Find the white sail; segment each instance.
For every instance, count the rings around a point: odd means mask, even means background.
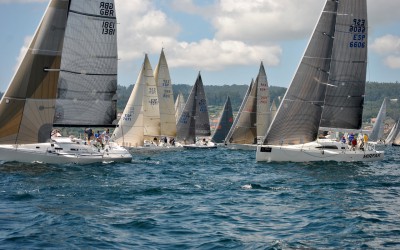
[[[389,145],[391,145],[395,140],[396,139],[400,139],[400,138],[397,138],[399,133],[400,127],[400,118],[393,126],[387,137],[384,142],[384,144]]]
[[[386,116],[386,98],[384,98],[384,100],[379,111],[371,133],[369,136],[369,141],[377,142],[378,141],[382,139],[383,139],[384,131],[384,124]]]
[[[164,51],[162,49],[158,64],[155,69],[154,75],[157,86],[158,97],[159,103],[160,119],[160,123],[161,129],[160,134],[163,136],[176,137],[176,122],[175,113],[174,98],[172,86],[172,82],[170,76],[168,65],[165,56]]]
[[[180,92],[179,92],[175,102],[175,113],[176,123],[178,123],[180,117],[183,111],[185,106],[185,102],[183,94]]]
[[[257,93],[257,107],[256,111],[257,115],[256,122],[257,133],[257,137],[263,137],[266,133],[271,121],[270,104],[269,89],[267,77],[262,61],[261,63],[258,75],[256,79]]]
[[[143,114],[144,132],[145,140],[160,136],[161,135],[160,124],[160,115],[158,95],[157,90],[157,86],[154,77],[152,68],[149,60],[147,54],[145,56],[143,75],[144,73],[145,89],[143,100]]]
[[[146,85],[145,68],[145,62],[144,62],[135,85],[119,121],[118,126],[114,131],[112,137],[118,144],[127,147],[134,147],[143,146],[144,142],[144,127],[143,108],[143,98]]]

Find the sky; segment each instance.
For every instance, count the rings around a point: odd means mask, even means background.
[[[146,52],[154,69],[158,61],[159,55],[163,47],[167,59],[173,84],[186,84],[193,85],[200,70],[205,85],[216,85],[249,84],[258,73],[260,62],[264,63],[270,86],[288,87],[293,77],[324,4],[324,0],[163,0],[115,0],[118,24],[117,28],[119,61],[118,68],[118,84],[125,86],[135,83]],[[390,82],[400,81],[400,0],[367,0],[369,20],[369,50],[367,81]],[[0,58],[0,91],[5,91],[39,23],[50,0],[0,0],[1,15]]]

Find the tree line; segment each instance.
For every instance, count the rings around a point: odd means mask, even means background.
[[[368,122],[371,118],[376,117],[383,101],[385,97],[389,100],[387,107],[387,116],[395,120],[400,119],[400,83],[397,82],[393,83],[367,82],[366,87],[363,118],[364,122]],[[236,111],[239,109],[249,85],[206,85],[204,86],[209,106],[222,107],[224,104],[228,95],[231,100],[233,110]],[[117,106],[118,112],[122,112],[128,100],[134,85],[124,86],[118,85],[118,91],[117,89],[118,99]],[[271,103],[273,100],[278,107],[280,100],[284,96],[286,89],[285,87],[270,86],[269,89]],[[174,101],[180,91],[183,94],[186,100],[192,88],[192,85],[182,84],[173,84]],[[0,92],[0,96],[2,96],[3,92]]]

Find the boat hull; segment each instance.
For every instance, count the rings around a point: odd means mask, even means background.
[[[77,164],[86,164],[108,162],[131,162],[132,156],[127,150],[113,143],[104,146],[104,148],[98,148],[93,145],[86,145],[81,142],[83,141],[68,141],[66,140],[61,142],[55,142],[31,144],[9,145],[0,145],[0,160],[5,162],[18,161],[16,162],[32,163],[37,162],[49,164],[66,164],[70,163]]]
[[[252,151],[256,151],[257,147],[257,144],[240,144],[228,143],[230,144],[226,144],[225,147],[232,150],[239,150]]]
[[[325,161],[348,162],[357,162],[376,161],[383,160],[384,156],[384,151],[378,151],[372,148],[367,148],[364,150],[359,149],[353,150],[349,149],[347,144],[336,142],[313,142],[299,145],[287,145],[283,146],[273,145],[263,145],[257,147],[256,156],[256,162],[302,162]]]
[[[198,145],[195,144],[191,145],[184,145],[183,148],[186,149],[213,149],[217,148],[217,145]]]

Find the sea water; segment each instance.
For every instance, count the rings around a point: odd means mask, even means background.
[[[400,183],[399,148],[386,147],[385,161],[368,163],[255,163],[255,151],[233,151],[221,148],[210,150],[184,150],[169,152],[134,152],[132,163],[80,165],[60,165],[0,163],[0,249],[9,249],[225,249],[400,249]]]

